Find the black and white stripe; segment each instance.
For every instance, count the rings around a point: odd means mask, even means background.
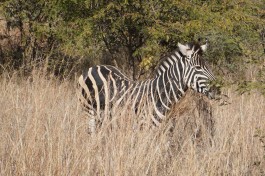
[[[166,57],[161,63],[157,70],[154,78],[143,81],[132,81],[116,68],[112,66],[99,65],[90,68],[81,75],[79,79],[79,84],[82,90],[82,94],[79,98],[90,114],[98,117],[103,109],[106,116],[110,108],[117,108],[126,98],[126,101],[129,97],[132,103],[132,108],[139,110],[142,106],[140,105],[147,102],[145,101],[151,102],[150,104],[154,110],[152,120],[158,127],[165,116],[166,112],[170,109],[172,104],[179,101],[179,100],[189,88],[206,95],[210,98],[213,98],[213,94],[209,86],[209,82],[215,79],[211,71],[210,71],[202,58],[202,53],[207,49],[207,44],[201,46],[195,43],[191,44],[183,45],[179,43],[178,45],[178,49]],[[92,119],[90,126],[91,131],[94,131],[95,119]]]

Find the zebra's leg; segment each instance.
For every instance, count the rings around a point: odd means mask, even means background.
[[[83,110],[84,109],[86,116],[87,114],[88,120],[88,133],[90,134],[94,134],[96,131],[96,120],[95,111],[93,105],[94,102],[92,101],[93,97],[92,99],[90,92],[91,93],[86,84],[84,80],[88,79],[86,78],[88,77],[84,78],[83,75],[81,75],[78,81],[79,85],[77,89],[77,95],[79,100],[82,105]]]
[[[93,110],[90,110],[89,114],[88,125],[88,129],[90,134],[95,134],[96,130],[96,119],[95,114]]]
[[[97,114],[95,110],[91,105],[87,104],[84,106],[88,119],[88,133],[90,134],[94,134],[96,133],[97,121]]]

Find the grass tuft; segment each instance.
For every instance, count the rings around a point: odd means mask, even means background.
[[[232,88],[224,91],[229,97],[230,104],[223,106],[218,102],[211,101],[190,91],[175,107],[169,116],[174,117],[166,120],[160,128],[137,130],[132,128],[138,117],[127,107],[120,108],[115,119],[117,126],[107,125],[114,121],[108,121],[93,138],[87,132],[87,119],[77,99],[74,81],[58,80],[52,76],[48,76],[35,69],[28,78],[21,78],[15,75],[3,74],[0,80],[0,103],[1,107],[0,116],[0,175],[231,175],[259,175],[265,172],[264,143],[260,141],[264,137],[265,121],[265,99],[258,93],[244,94],[239,96]]]

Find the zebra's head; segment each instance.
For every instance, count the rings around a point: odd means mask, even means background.
[[[185,79],[187,86],[191,88],[196,91],[205,95],[209,98],[211,99],[215,98],[215,90],[210,86],[210,82],[216,79],[215,78],[214,76],[202,57],[203,53],[207,50],[208,42],[205,43],[207,44],[201,45],[197,43],[190,43],[185,45],[178,43],[179,50],[184,57],[185,57],[185,61],[187,65],[187,68],[185,72]]]

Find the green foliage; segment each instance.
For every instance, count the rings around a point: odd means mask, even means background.
[[[204,0],[193,0],[189,1],[179,0],[152,0],[148,1],[116,0],[109,1],[103,0],[61,0],[57,1],[47,0],[30,0],[26,1],[16,0],[5,0],[1,8],[8,23],[7,28],[11,30],[20,30],[19,41],[15,50],[4,50],[4,58],[14,59],[18,64],[25,64],[37,59],[47,61],[50,68],[66,67],[59,64],[63,61],[70,62],[66,68],[71,70],[70,65],[78,69],[97,63],[112,64],[116,63],[126,70],[130,70],[134,78],[143,71],[147,73],[151,72],[155,66],[159,62],[159,58],[168,52],[176,49],[178,42],[184,43],[201,38],[208,38],[211,46],[205,56],[209,63],[214,66],[215,72],[223,77],[225,82],[243,84],[244,81],[254,85],[250,89],[264,86],[262,80],[264,73],[263,67],[257,67],[256,84],[249,80],[246,71],[251,64],[261,65],[264,59],[265,38],[260,35],[265,27],[265,2],[261,0],[233,0],[229,1],[219,0],[210,1]]]
[[[240,91],[238,92],[242,94],[248,92],[249,92],[254,89],[259,90],[265,97],[265,83],[264,81],[260,82],[254,81],[255,82],[251,81],[242,81],[244,82],[240,82],[238,86],[238,89],[236,90]]]

